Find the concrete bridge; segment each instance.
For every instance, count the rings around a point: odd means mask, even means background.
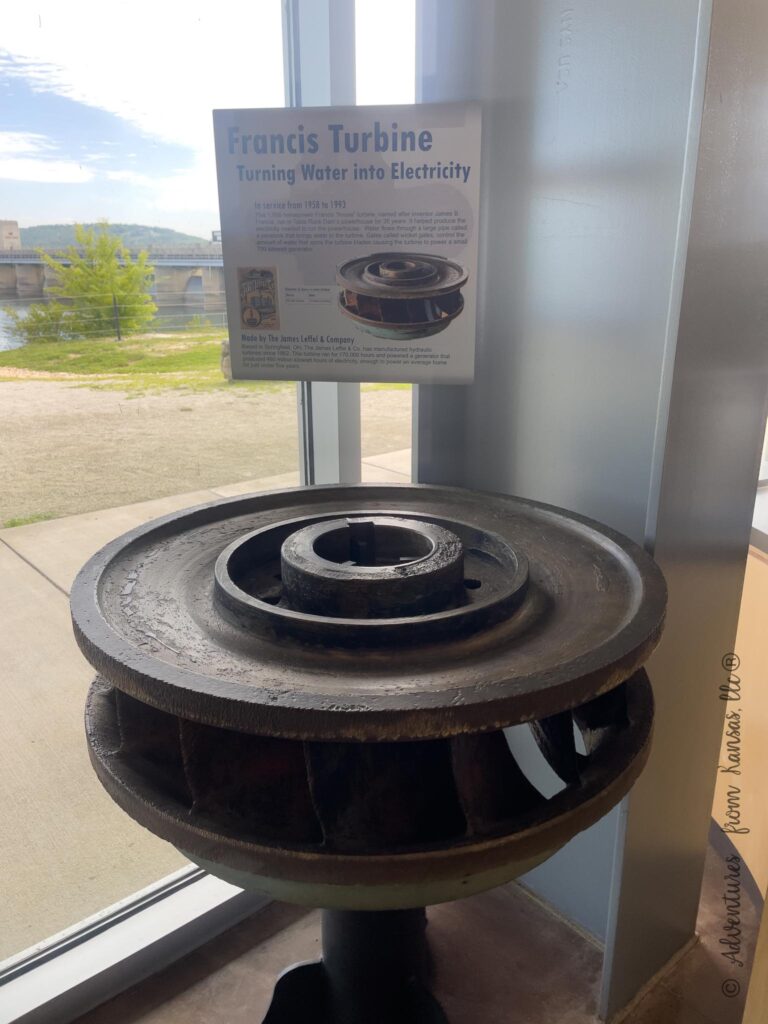
[[[201,314],[222,312],[225,308],[223,262],[220,253],[203,250],[150,252],[150,262],[154,268],[153,297],[161,312],[170,310]],[[55,283],[55,273],[48,268],[35,250],[14,249],[0,252],[0,301],[11,299],[30,302],[48,299],[50,293],[50,286]],[[63,264],[68,262],[56,254]]]

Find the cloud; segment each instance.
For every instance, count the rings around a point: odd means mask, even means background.
[[[214,154],[199,154],[192,167],[157,179],[156,188],[159,202],[173,209],[182,209],[184,205],[200,207],[217,207],[218,201],[216,168]]]
[[[256,4],[213,5],[202,1],[112,0],[107,4],[86,0],[36,0],[35,5],[10,5],[4,10],[0,73],[23,79],[37,92],[47,91],[114,114],[137,127],[145,135],[182,145],[199,152],[212,147],[211,109],[218,107],[282,106],[283,98],[281,0],[261,0]]]
[[[0,179],[27,182],[68,183],[85,183],[93,180],[93,172],[87,167],[72,161],[60,160],[38,160],[30,158],[10,158],[6,159],[0,157]]]
[[[7,131],[0,131],[0,157],[35,154],[53,149],[52,143],[44,136],[36,133]]]
[[[108,181],[125,182],[136,186],[149,187],[155,186],[155,179],[136,171],[128,170],[119,170],[115,171],[106,171],[104,175]]]
[[[215,209],[217,197],[217,187],[215,165],[212,159],[201,157],[189,168],[180,169],[168,174],[151,176],[132,170],[105,171],[103,176],[110,181],[130,184],[137,188],[151,190],[151,200],[156,206],[158,210]]]
[[[119,118],[135,131],[120,132],[120,125],[110,125],[103,138],[78,136],[77,119],[58,118],[55,130],[61,149],[43,136],[20,132],[0,133],[0,176],[26,181],[74,183],[92,181],[92,188],[52,190],[31,199],[23,189],[12,199],[29,224],[48,220],[138,219],[205,233],[218,222],[211,111],[220,108],[283,106],[281,0],[211,4],[206,0],[37,0],[32,4],[5,2],[0,19],[0,78],[21,80],[40,98],[40,110],[45,112],[44,94],[53,94]],[[359,5],[357,23],[360,102],[390,102],[411,97],[394,91],[397,77],[413,79],[411,57],[403,59],[403,46],[412,47],[413,0],[392,0],[382,13],[369,3]],[[49,127],[50,119],[24,121],[21,110],[15,123]],[[82,118],[100,127],[101,118]],[[396,51],[401,57],[392,64],[391,53]],[[6,186],[6,206],[13,190]]]
[[[61,159],[54,144],[44,136],[36,133],[0,131],[0,179],[30,182],[79,183],[91,181],[94,176],[93,171],[87,166],[77,161]]]

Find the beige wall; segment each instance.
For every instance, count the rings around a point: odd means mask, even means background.
[[[732,716],[729,721],[740,726],[738,735],[734,728],[729,750],[728,737],[724,735],[719,762],[720,766],[737,768],[742,774],[738,776],[719,770],[712,816],[720,824],[728,824],[728,785],[740,787],[736,795],[741,821],[731,823],[750,831],[729,833],[730,838],[752,874],[761,893],[765,894],[768,883],[768,803],[765,792],[768,769],[768,646],[766,640],[768,613],[768,555],[752,547],[748,558],[735,652],[741,662],[732,674],[732,696],[739,699],[726,701]],[[752,970],[743,1024],[764,1024],[768,1019],[768,914],[764,911],[758,943]]]
[[[742,1024],[764,1024],[768,1019],[768,915],[764,913],[759,936],[744,1015]]]
[[[768,778],[768,645],[766,641],[768,614],[768,556],[752,546],[748,559],[735,650],[739,663],[731,674],[730,692],[722,695],[733,699],[725,700],[727,719],[720,756],[712,818],[721,826],[750,830],[729,832],[729,837],[749,868],[761,892],[765,893],[768,883],[768,803],[765,789]]]

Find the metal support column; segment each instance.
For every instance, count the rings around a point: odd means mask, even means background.
[[[694,934],[723,718],[716,687],[727,677],[721,662],[732,649],[764,426],[768,350],[765,344],[764,281],[768,278],[765,101],[768,78],[768,8],[757,0],[650,0],[640,5],[627,0],[487,4],[481,18],[472,0],[419,0],[417,50],[419,99],[429,102],[475,99],[484,102],[476,379],[469,387],[419,386],[414,444],[418,481],[479,487],[563,506],[608,523],[653,550],[670,583],[669,625],[651,665],[658,710],[654,746],[648,768],[624,805],[524,879],[531,888],[606,943],[601,1013],[614,1015]]]
[[[322,911],[322,961],[301,964],[282,974],[276,985],[272,1003],[263,1024],[416,1024],[448,1024],[447,1018],[429,989],[430,957],[425,936],[426,916],[424,908],[390,911]]]

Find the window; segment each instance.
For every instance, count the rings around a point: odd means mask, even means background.
[[[291,383],[227,382],[221,371],[221,343],[225,330],[220,244],[210,241],[219,227],[211,109],[223,106],[284,104],[281,0],[217,8],[201,3],[94,5],[77,0],[2,10],[0,164],[5,214],[22,227],[0,235],[0,306],[17,314],[53,305],[52,276],[35,250],[57,251],[73,239],[73,221],[91,225],[105,218],[130,250],[148,249],[154,273],[150,288],[157,313],[137,334],[103,328],[101,299],[88,300],[83,328],[67,340],[26,342],[10,334],[11,312],[0,322],[0,462],[4,484],[0,508],[6,702],[2,722],[0,813],[7,824],[1,841],[7,890],[0,936],[0,960],[34,946],[186,866],[182,855],[137,826],[114,805],[92,775],[82,735],[82,705],[92,673],[73,644],[66,595],[78,565],[111,537],[164,512],[239,491],[298,480],[295,389]],[[232,57],[249,40],[246,60]]]
[[[121,532],[167,511],[264,486],[289,486],[299,481],[295,385],[225,381],[221,251],[210,111],[215,107],[279,106],[284,104],[283,21],[303,0],[214,9],[201,3],[117,4],[97,11],[83,0],[74,0],[64,8],[52,1],[2,12],[0,163],[9,220],[0,224],[0,465],[7,486],[0,500],[0,609],[6,626],[0,648],[6,671],[0,815],[15,827],[3,831],[2,852],[8,892],[0,941],[0,982],[24,980],[26,987],[4,1005],[11,1020],[30,999],[49,997],[35,970],[68,959],[50,985],[60,993],[82,981],[83,997],[63,995],[49,1004],[49,1019],[66,1020],[152,969],[146,948],[186,929],[174,955],[225,927],[257,904],[187,864],[177,851],[141,829],[112,803],[89,768],[82,734],[82,706],[92,673],[74,646],[66,595],[77,568],[98,547]],[[14,317],[51,304],[53,279],[35,249],[59,250],[72,239],[72,223],[94,224],[104,218],[130,251],[149,248],[155,317],[138,334],[122,330],[119,302],[107,334],[92,329],[60,341],[30,342],[13,330]],[[412,102],[414,85],[415,0],[398,0],[384,11],[372,0],[355,3],[358,102]],[[409,387],[363,387],[363,469],[367,479],[403,479],[410,438]],[[127,929],[109,951],[97,986],[82,948],[120,926]]]

